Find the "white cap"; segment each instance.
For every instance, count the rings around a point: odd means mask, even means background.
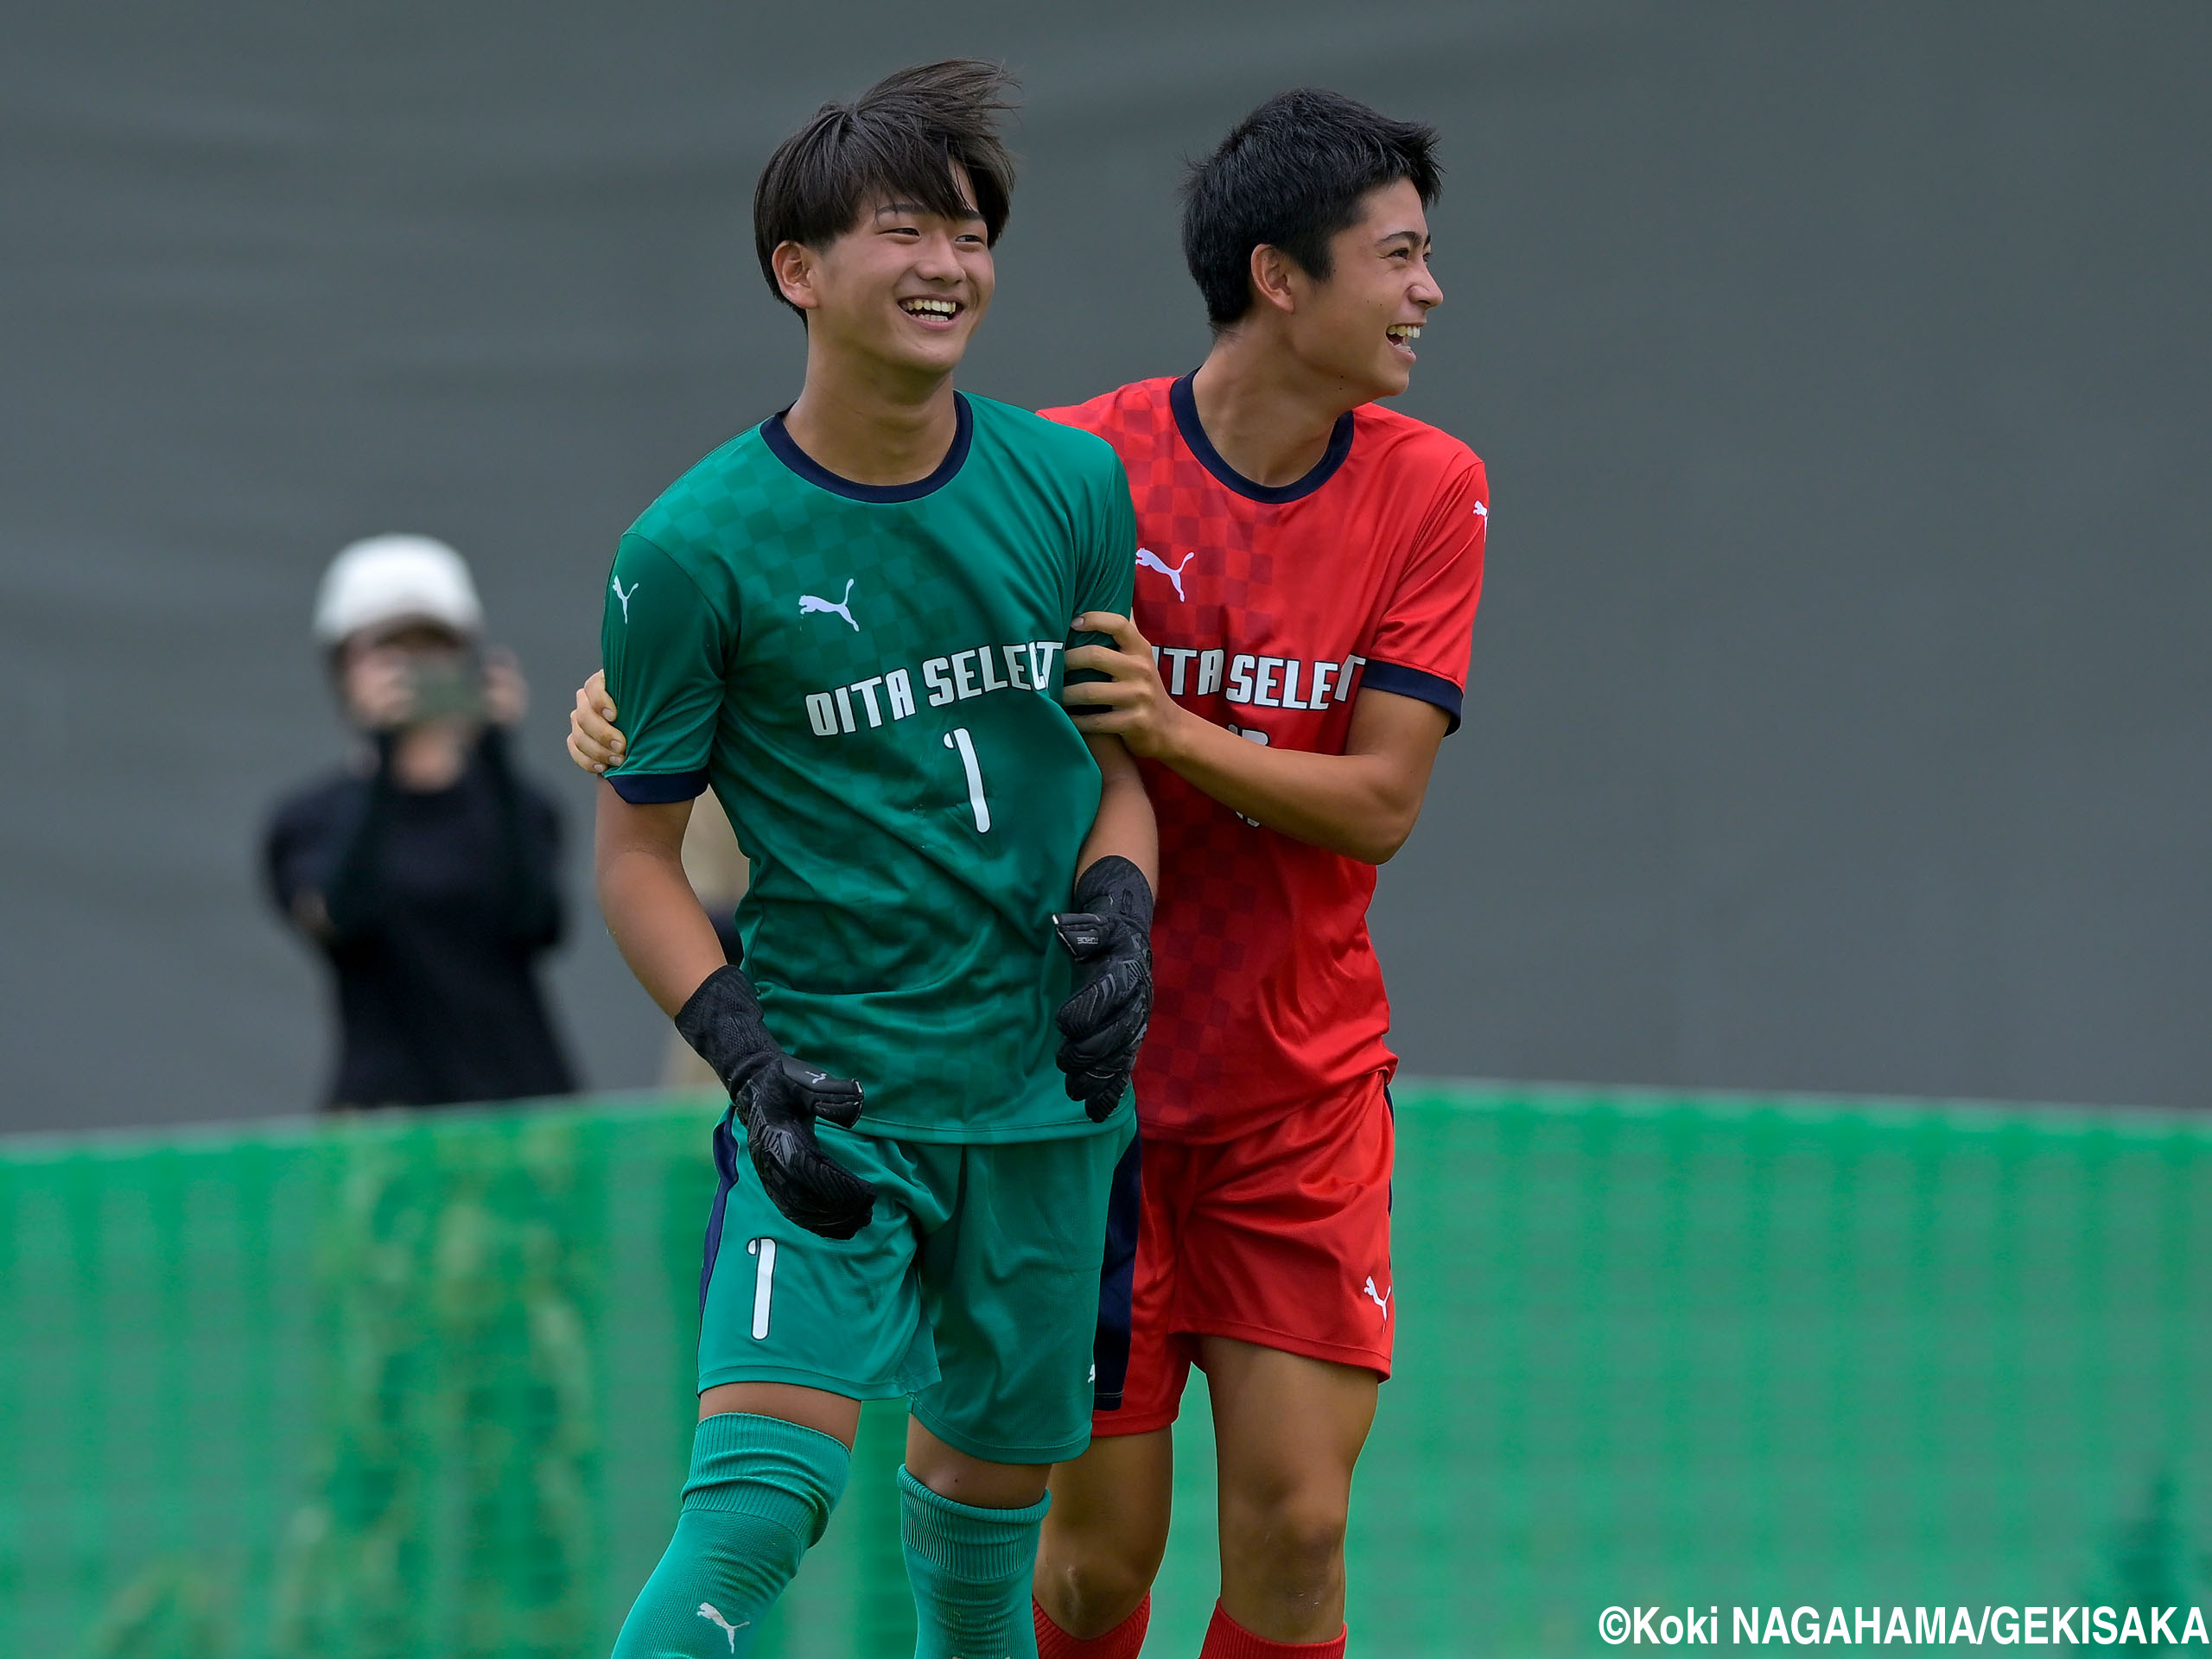
[[[332,646],[359,630],[413,618],[431,620],[467,636],[482,627],[482,608],[467,563],[454,550],[440,541],[421,536],[394,534],[371,537],[351,544],[337,554],[322,578],[315,606],[313,632],[318,643]]]

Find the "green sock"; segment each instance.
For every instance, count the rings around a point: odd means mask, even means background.
[[[848,1479],[850,1456],[840,1441],[817,1431],[766,1416],[722,1413],[700,1421],[696,1433],[675,1536],[624,1623],[614,1649],[615,1659],[729,1659],[751,1653],[761,1619],[793,1576],[806,1549],[819,1540]]]
[[[1041,1522],[1049,1506],[1049,1495],[1024,1510],[984,1509],[960,1503],[931,1492],[902,1466],[899,1471],[903,1548],[920,1626],[915,1659],[1037,1659],[1030,1591]]]

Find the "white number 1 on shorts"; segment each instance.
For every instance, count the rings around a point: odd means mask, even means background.
[[[969,730],[965,728],[957,728],[942,739],[945,747],[957,747],[964,768],[971,807],[978,833],[988,833],[991,826],[989,809],[985,798],[980,767]]]
[[[756,1255],[758,1261],[751,1333],[754,1341],[765,1340],[768,1333],[777,1246],[775,1240],[768,1237],[760,1237],[748,1242],[748,1252]]]

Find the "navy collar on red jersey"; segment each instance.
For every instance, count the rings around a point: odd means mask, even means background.
[[[956,391],[956,433],[951,444],[939,465],[922,479],[899,485],[871,485],[857,482],[832,473],[807,455],[790,435],[784,419],[789,410],[780,411],[763,423],[760,429],[768,448],[785,465],[804,480],[834,493],[857,501],[881,504],[912,501],[929,495],[951,480],[966,460],[971,445],[973,420],[969,401]]]
[[[1282,486],[1262,486],[1238,473],[1219,454],[1203,429],[1192,387],[1194,372],[1173,381],[1169,393],[1172,410],[1180,434],[1193,454],[1220,483],[1235,493],[1263,504],[1278,505],[1299,499],[1318,490],[1329,480],[1348,456],[1353,439],[1354,416],[1350,410],[1338,417],[1323,457],[1305,476]]]

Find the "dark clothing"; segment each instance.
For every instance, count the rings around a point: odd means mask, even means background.
[[[327,1099],[334,1105],[434,1104],[562,1094],[575,1084],[547,1016],[533,963],[559,938],[563,919],[556,881],[559,822],[551,801],[514,776],[502,734],[488,730],[458,783],[436,793],[406,792],[391,780],[391,741],[381,741],[374,775],[338,773],[281,804],[267,830],[264,866],[275,901],[289,919],[302,893],[321,894],[330,927],[317,941],[334,967],[341,1035],[340,1065]]]

